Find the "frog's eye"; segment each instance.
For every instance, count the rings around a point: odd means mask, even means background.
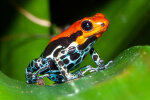
[[[92,23],[90,21],[86,20],[82,22],[81,25],[82,29],[86,31],[91,31],[89,30],[93,29]]]

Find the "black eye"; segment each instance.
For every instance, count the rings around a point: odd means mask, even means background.
[[[100,25],[103,27],[106,25],[103,23]]]
[[[87,20],[86,20],[84,21],[83,21],[81,25],[82,29],[86,31],[90,31],[93,27],[91,22]]]

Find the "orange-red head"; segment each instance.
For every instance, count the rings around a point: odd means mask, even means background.
[[[103,34],[102,33],[106,31],[109,24],[109,22],[105,17],[103,14],[99,13],[96,14],[92,17],[86,17],[76,22],[72,25],[65,31],[62,33],[58,35],[51,39],[53,40],[49,41],[51,42],[62,37],[70,37],[70,36],[78,31],[82,31],[82,35],[78,37],[77,36],[76,42],[79,44],[83,44],[86,40],[88,37],[95,36],[98,38],[99,37]]]
[[[96,14],[92,17],[86,17],[81,20],[81,29],[83,33],[83,37],[87,38],[88,37],[95,35],[96,37],[100,37],[103,32],[105,32],[109,24],[109,22],[105,17],[103,14],[99,13]]]

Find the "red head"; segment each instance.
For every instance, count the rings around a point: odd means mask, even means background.
[[[105,17],[103,14],[99,13],[96,14],[92,17],[86,17],[76,22],[67,29],[67,30],[51,39],[51,41],[49,42],[51,42],[62,37],[71,37],[69,36],[77,32],[78,31],[82,31],[83,34],[76,39],[76,41],[79,45],[80,44],[84,43],[87,38],[92,36],[96,36],[97,38],[101,36],[103,32],[105,32],[106,31],[109,24],[109,22]]]

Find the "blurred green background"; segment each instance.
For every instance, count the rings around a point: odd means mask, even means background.
[[[149,78],[150,74],[150,46],[150,33],[149,29],[150,25],[150,0],[81,0],[77,0],[73,1],[69,0],[28,0],[24,1],[20,0],[3,0],[0,5],[1,9],[0,24],[1,24],[0,31],[0,77],[0,99],[42,99],[48,99],[48,98],[61,100],[65,99],[87,99],[118,100],[122,99],[139,100],[143,99],[145,100],[149,100],[150,86],[148,85],[150,82]],[[45,48],[52,37],[58,34],[63,31],[65,26],[70,25],[76,21],[88,16],[92,16],[96,13],[103,13],[110,22],[110,24],[107,32],[104,33],[102,37],[98,39],[94,47],[101,57],[106,63],[111,60],[115,60],[111,67],[107,70],[92,74],[75,81],[67,83],[56,85],[48,86],[52,82],[49,80],[45,80],[48,84],[45,86],[27,85],[25,82],[25,69],[28,65],[31,60],[38,58]],[[96,67],[89,54],[80,66],[81,67],[90,64]]]

